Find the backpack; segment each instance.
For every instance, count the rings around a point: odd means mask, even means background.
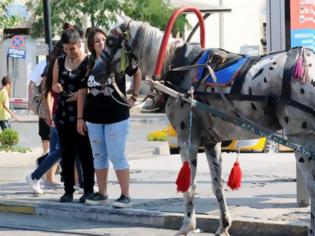
[[[29,105],[29,109],[33,111],[37,116],[44,119],[48,119],[49,115],[48,109],[44,96],[44,92],[42,88],[43,86],[41,82],[40,85],[32,84],[32,95],[30,96],[28,101]]]

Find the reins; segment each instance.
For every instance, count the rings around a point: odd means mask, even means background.
[[[122,100],[123,100],[123,102],[119,101],[114,95],[112,92],[109,92],[109,96],[115,101],[121,105],[129,107],[132,107],[137,106],[143,103],[148,99],[149,95],[146,95],[140,102],[136,103],[133,105],[129,105],[128,103],[128,99],[127,97],[119,88],[114,77],[112,77],[107,80],[107,82],[103,85],[102,86],[104,90],[107,86],[112,85],[114,89]]]

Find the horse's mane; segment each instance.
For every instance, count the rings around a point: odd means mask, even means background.
[[[151,76],[153,74],[160,47],[164,33],[158,29],[152,26],[147,23],[138,21],[130,21],[130,32],[134,37],[138,29],[142,30],[139,35],[137,46],[134,48],[134,52],[137,57],[139,61],[139,65],[141,69],[143,74]],[[174,38],[170,37],[168,44],[168,48],[167,53],[164,64],[164,68],[168,67],[170,56],[172,53],[170,49],[177,44],[179,40]]]

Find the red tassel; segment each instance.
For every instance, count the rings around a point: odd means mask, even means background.
[[[234,164],[233,168],[231,170],[228,181],[228,186],[233,190],[240,188],[241,186],[242,173],[239,162],[237,160]]]
[[[176,182],[177,188],[177,192],[185,192],[189,189],[190,183],[190,167],[188,161],[185,161],[179,172]]]

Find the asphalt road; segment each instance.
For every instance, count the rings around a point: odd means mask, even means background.
[[[0,236],[58,236],[69,235],[102,236],[167,236],[174,235],[178,231],[172,230],[134,226],[125,224],[112,224],[96,222],[91,220],[90,221],[78,219],[62,217],[54,217],[40,216],[0,213]],[[214,234],[195,232],[191,235],[199,236],[204,235],[212,235]]]

